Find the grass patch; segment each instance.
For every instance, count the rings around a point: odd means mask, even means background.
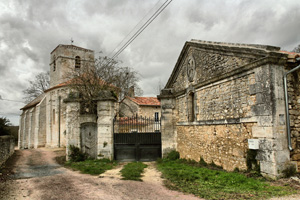
[[[280,196],[293,194],[297,192],[290,187],[272,186],[262,178],[258,179],[253,178],[249,178],[242,174],[234,172],[228,172],[221,170],[215,170],[190,163],[183,159],[175,160],[161,159],[158,163],[158,169],[162,172],[164,177],[168,179],[166,184],[169,188],[193,194],[202,198],[209,199],[264,199],[275,196]]]
[[[125,165],[121,171],[122,179],[125,180],[129,180],[142,181],[141,178],[142,174],[144,170],[147,166],[146,164],[139,162],[133,162],[131,163],[127,163],[129,164]]]
[[[78,162],[66,162],[65,165],[66,166],[75,170],[78,170],[83,173],[88,174],[94,175],[98,175],[104,172],[113,168],[116,164],[116,162],[115,161],[111,161],[108,159],[106,159],[92,160],[89,159],[84,161]]]

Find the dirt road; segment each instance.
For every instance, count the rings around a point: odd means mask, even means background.
[[[83,200],[87,199],[112,200],[151,199],[156,200],[163,199],[161,200],[176,199],[181,200],[186,199],[191,200],[200,198],[190,195],[186,195],[175,191],[171,191],[165,188],[160,177],[160,173],[156,170],[152,163],[146,170],[142,182],[120,180],[119,170],[123,167],[121,166],[98,176],[85,175],[75,171],[72,171],[61,166],[55,161],[55,157],[64,152],[60,149],[51,149],[42,148],[30,150],[17,150],[13,158],[8,163],[9,167],[3,171],[10,172],[13,174],[0,179],[0,199],[10,200],[15,199],[41,199],[45,200],[52,199],[62,199]]]

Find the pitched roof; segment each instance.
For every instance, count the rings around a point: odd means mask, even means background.
[[[297,61],[296,58],[300,57],[300,53],[285,51],[280,51],[280,52],[288,55],[288,62],[293,62],[293,63]]]
[[[40,95],[26,105],[22,108],[19,110],[23,110],[28,109],[35,106],[39,103],[40,103],[43,98],[45,97],[45,93],[44,93]]]
[[[53,50],[52,51],[50,54],[52,54],[57,48],[62,47],[69,48],[73,48],[84,51],[89,52],[95,52],[92,50],[88,49],[73,45],[66,45],[60,44]]]
[[[128,97],[124,97],[127,98],[139,105],[146,106],[160,106],[160,101],[155,97],[130,97],[126,96]]]

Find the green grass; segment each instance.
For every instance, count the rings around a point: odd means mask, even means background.
[[[65,165],[66,166],[71,168],[75,170],[78,170],[83,173],[88,174],[94,175],[98,175],[104,172],[113,168],[116,164],[116,162],[115,161],[111,161],[108,159],[102,159],[98,160],[87,160],[79,162],[66,162]]]
[[[186,160],[171,160],[163,159],[158,162],[158,169],[162,172],[164,177],[167,179],[166,185],[170,188],[193,194],[202,198],[209,199],[265,199],[269,197],[287,195],[295,193],[297,192],[289,187],[272,186],[262,178],[260,179],[249,178],[242,174],[234,172],[226,172],[222,170],[214,170],[194,165],[190,165]]]
[[[125,165],[121,171],[121,174],[123,178],[123,180],[128,180],[143,181],[140,179],[144,170],[147,166],[147,165],[140,162],[133,162],[131,163],[127,163],[129,164]]]

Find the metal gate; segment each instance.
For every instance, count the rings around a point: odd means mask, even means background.
[[[160,130],[161,126],[161,122],[157,114],[153,120],[153,118],[137,117],[139,116],[128,118],[129,117],[115,118],[114,121],[114,156],[115,160],[124,161],[152,161],[157,159],[161,157],[161,132]]]

